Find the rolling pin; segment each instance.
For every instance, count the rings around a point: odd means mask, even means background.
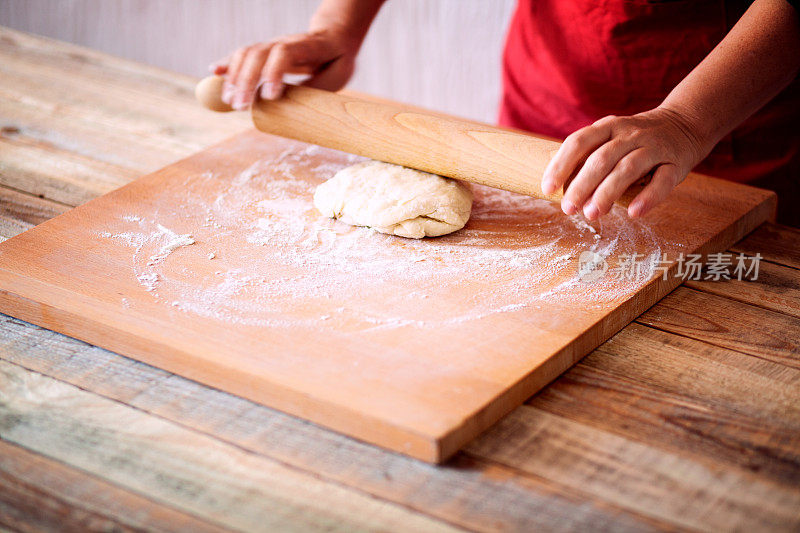
[[[436,174],[552,201],[560,201],[563,191],[548,195],[541,191],[541,179],[547,165],[562,143],[521,132],[492,126],[395,103],[368,99],[301,86],[288,86],[279,100],[257,100],[251,108],[253,124],[261,131]],[[223,77],[211,76],[201,81],[196,88],[197,99],[207,108],[220,112],[232,111],[231,107],[221,100]],[[616,203],[627,206],[644,185],[636,182]]]

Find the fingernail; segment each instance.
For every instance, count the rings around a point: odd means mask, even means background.
[[[583,210],[584,216],[590,220],[593,220],[598,217],[600,213],[598,208],[594,204],[590,202],[585,206]]]
[[[260,90],[260,94],[262,98],[270,100],[278,98],[280,96],[282,88],[282,84],[278,84],[273,82],[265,82],[262,86]]]
[[[245,97],[243,93],[239,92],[234,97],[231,106],[236,110],[241,111],[247,109],[247,103]]]
[[[226,103],[230,105],[231,104],[231,100],[233,96],[234,90],[234,86],[226,81],[223,86],[223,90],[222,92],[221,99]]]
[[[552,189],[552,185],[551,180],[547,178],[543,178],[542,182],[541,183],[541,187],[544,194],[552,194],[553,190]]]
[[[574,204],[567,199],[563,198],[561,202],[561,207],[563,212],[568,215],[576,214],[577,210]]]
[[[263,83],[265,84],[262,84],[259,90],[259,94],[262,99],[268,99],[270,93],[268,89],[268,83]]]

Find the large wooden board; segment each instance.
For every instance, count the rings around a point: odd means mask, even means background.
[[[485,188],[476,188],[473,218],[464,231],[435,240],[414,241],[372,233],[319,217],[310,201],[314,186],[354,159],[349,155],[249,131],[68,212],[0,244],[0,307],[1,311],[282,410],[355,437],[429,461],[441,461],[578,360],[671,290],[681,279],[644,268],[637,279],[614,279],[613,268],[629,254],[673,260],[681,253],[720,251],[773,215],[776,200],[772,192],[691,175],[665,203],[641,221],[629,221],[620,209],[591,226],[579,217],[568,217],[546,202]],[[588,249],[605,255],[612,269],[596,282],[582,281],[577,275],[578,255]]]

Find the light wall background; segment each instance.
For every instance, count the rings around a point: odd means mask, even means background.
[[[207,75],[207,64],[225,56],[237,46],[270,39],[276,35],[303,32],[319,0],[0,0],[0,25],[75,43],[113,54],[199,77]],[[388,0],[375,21],[362,49],[356,73],[349,87],[361,91],[483,121],[494,122],[500,93],[500,59],[506,28],[516,0]]]

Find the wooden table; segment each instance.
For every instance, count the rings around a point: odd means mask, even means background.
[[[763,256],[758,281],[691,281],[683,285],[440,468],[362,444],[287,415],[0,314],[0,526],[25,529],[271,530],[275,529],[384,530],[799,530],[800,522],[800,231],[767,223],[731,249]],[[196,80],[69,45],[0,29],[0,235],[6,238],[250,126],[244,116],[210,114],[195,104],[191,93]]]

